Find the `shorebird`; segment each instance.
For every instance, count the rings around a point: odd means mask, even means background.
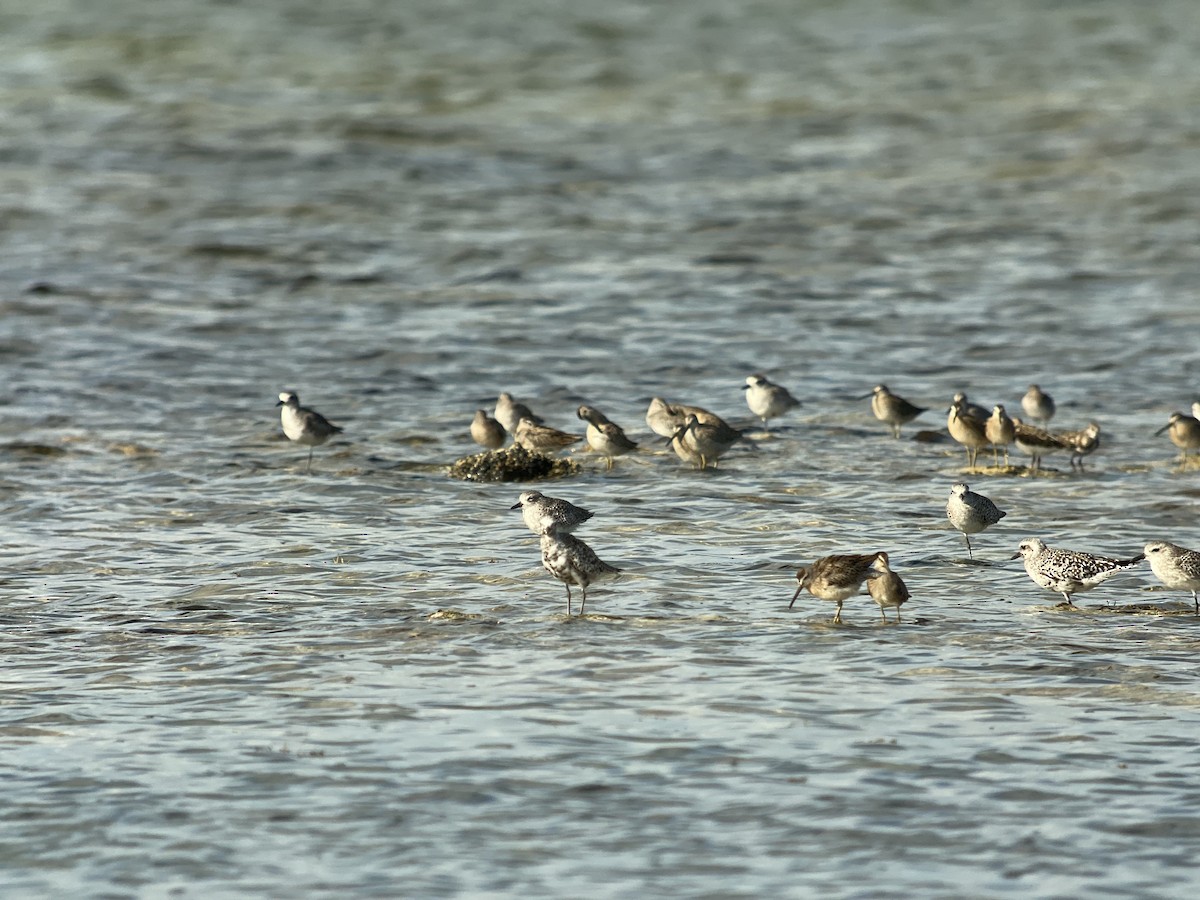
[[[673,434],[669,443],[681,460],[692,463],[702,470],[711,466],[716,469],[716,459],[725,454],[742,437],[741,433],[721,421],[720,425],[700,422],[695,413],[689,413],[684,424]]]
[[[566,447],[582,440],[582,436],[570,434],[548,426],[538,424],[522,416],[517,425],[514,434],[514,443],[531,452],[553,454]]]
[[[983,421],[969,417],[965,413],[965,407],[963,403],[957,401],[949,408],[947,425],[951,437],[966,448],[968,468],[973,468],[976,464],[978,451],[989,443]]]
[[[729,428],[726,422],[719,416],[701,407],[683,404],[671,404],[658,397],[653,397],[649,405],[646,415],[647,426],[655,433],[665,438],[671,438],[680,427],[684,425],[689,414],[694,414],[702,424],[711,424]]]
[[[511,510],[521,509],[524,523],[534,534],[561,533],[569,533],[594,516],[592,512],[560,498],[547,497],[537,490],[521,492],[517,503],[510,507]]]
[[[900,623],[900,606],[910,598],[910,592],[901,577],[890,569],[888,554],[881,551],[876,556],[872,571],[868,573],[867,580],[868,592],[878,605],[884,622],[888,622],[884,608],[895,608],[897,612],[896,624]]]
[[[529,407],[522,403],[516,402],[510,393],[504,392],[499,394],[495,407],[494,415],[507,432],[515,437],[515,433],[521,418],[525,418],[536,424],[543,424],[543,419],[532,412]]]
[[[1182,452],[1182,458],[1186,463],[1190,450],[1200,450],[1200,419],[1177,412],[1171,414],[1167,424],[1154,433],[1158,435],[1167,432],[1169,438]]]
[[[963,411],[962,414],[969,418],[974,419],[980,422],[986,422],[990,415],[986,407],[973,403],[969,401],[966,394],[962,392],[957,392],[952,399],[952,405],[960,405]]]
[[[1121,560],[1099,556],[1084,552],[1049,547],[1039,538],[1027,538],[1020,543],[1018,552],[1011,559],[1022,558],[1029,577],[1039,586],[1051,591],[1062,593],[1067,605],[1074,607],[1072,594],[1091,590],[1109,578],[1134,566],[1146,557],[1143,553],[1126,560]]]
[[[1013,421],[1007,414],[1003,405],[996,404],[985,423],[985,435],[992,447],[994,456],[994,464],[998,463],[997,447],[1003,447],[1004,453],[1004,463],[1007,468],[1009,461],[1008,447],[1015,439],[1015,427]]]
[[[1054,436],[1067,445],[1071,452],[1070,464],[1072,468],[1078,467],[1082,472],[1084,457],[1094,452],[1100,446],[1100,426],[1094,422],[1090,422],[1083,430],[1058,432]]]
[[[554,531],[543,534],[540,541],[543,568],[554,577],[563,583],[566,589],[568,604],[568,615],[571,615],[571,594],[570,587],[573,583],[583,589],[579,615],[584,615],[587,587],[600,578],[621,573],[619,569],[602,561],[586,543],[565,532]]]
[[[890,392],[886,385],[879,384],[874,387],[872,392],[856,399],[871,398],[872,412],[877,419],[890,425],[894,437],[899,439],[901,431],[901,426],[920,415],[927,409],[915,405],[901,397]]]
[[[1021,400],[1022,409],[1029,418],[1039,421],[1043,426],[1047,425],[1050,419],[1054,416],[1056,407],[1052,397],[1041,390],[1037,384],[1031,384]]]
[[[305,473],[310,471],[313,451],[314,447],[323,444],[332,436],[342,432],[342,428],[331,423],[314,410],[300,406],[299,395],[293,392],[280,392],[276,406],[281,407],[281,422],[284,433],[290,440],[309,447],[309,453]]]
[[[1013,419],[1015,431],[1014,442],[1017,448],[1031,457],[1031,462],[1029,470],[1032,474],[1040,471],[1042,456],[1069,448],[1063,440],[1048,432],[1026,424],[1019,419]]]
[[[952,485],[946,508],[946,514],[953,527],[963,533],[969,553],[969,557],[973,559],[973,551],[969,539],[970,534],[980,533],[1003,518],[1007,513],[996,506],[993,501],[981,494],[971,491],[966,483],[959,482]]]
[[[752,413],[762,419],[764,428],[768,428],[768,419],[780,416],[791,409],[801,405],[800,401],[793,397],[785,387],[773,383],[761,374],[754,374],[746,378],[746,384],[742,389],[746,391],[746,402]]]
[[[817,559],[811,566],[800,568],[796,573],[798,586],[789,605],[790,610],[803,590],[807,589],[809,593],[821,600],[836,602],[837,608],[833,619],[833,623],[840,623],[843,600],[859,592],[863,583],[870,575],[874,563],[880,553],[863,555],[847,554],[831,555]]]
[[[1200,600],[1197,593],[1200,589],[1200,552],[1187,549],[1166,541],[1158,541],[1145,544],[1144,553],[1155,576],[1169,589],[1190,591],[1193,599],[1195,614],[1200,617]]]
[[[588,422],[585,434],[589,448],[605,456],[608,469],[612,470],[614,457],[625,454],[637,449],[637,444],[626,436],[622,428],[609,420],[599,411],[589,406],[581,405],[577,411],[578,418]]]
[[[478,409],[470,425],[470,434],[476,443],[490,450],[498,449],[503,446],[506,440],[506,431],[499,422],[482,409]]]

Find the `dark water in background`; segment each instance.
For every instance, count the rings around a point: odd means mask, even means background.
[[[1081,613],[1060,612],[1009,557],[1022,537],[1123,555],[1160,536],[1196,548],[1199,479],[1153,431],[1199,392],[1200,22],[1191,3],[738,3],[192,3],[0,3],[0,297],[3,688],[0,721],[7,812],[0,826],[4,896],[1013,896],[1193,896],[1200,837],[1198,622],[1143,569],[1080,597]],[[465,431],[473,410],[508,389],[565,429],[586,399],[652,446],[641,416],[651,395],[699,404],[749,425],[739,386],[761,369],[806,400],[779,428],[702,474],[650,453],[546,487],[598,513],[580,534],[627,575],[588,598],[592,618],[567,620],[560,586],[539,570],[536,542],[508,509],[520,488],[449,481],[443,466],[474,449]],[[1014,408],[1030,380],[1055,394],[1061,428],[1101,421],[1105,444],[1082,476],[1054,457],[1047,478],[969,475],[1010,517],[975,541],[982,564],[969,565],[941,510],[964,461],[956,446],[888,439],[857,396],[879,381],[932,409],[920,423],[935,430],[954,391]],[[884,549],[913,588],[903,627],[882,627],[869,597],[848,601],[843,627],[812,597],[788,611],[794,567],[824,553]],[[281,440],[273,399],[288,387],[347,429],[302,476],[304,452]]]

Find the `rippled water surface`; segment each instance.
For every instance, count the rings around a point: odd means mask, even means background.
[[[4,521],[1,878],[4,896],[1193,897],[1200,840],[1200,625],[1186,593],[1163,593],[1144,565],[1061,608],[1009,558],[1022,537],[1122,556],[1159,537],[1197,548],[1200,476],[1156,430],[1200,393],[1200,69],[1200,22],[1190,2],[942,3],[488,3],[255,2],[1,3],[0,503]],[[570,430],[581,401],[600,407],[645,446],[609,471],[584,453],[582,475],[538,486],[596,511],[579,535],[626,574],[590,592],[587,618],[572,617],[512,504],[522,487],[452,481],[446,465],[473,451],[466,424],[505,389]],[[1013,410],[1033,380],[1057,397],[1059,428],[1101,422],[1104,442],[1081,475],[1053,456],[1043,478],[993,468],[964,475],[962,450],[939,435],[954,391]],[[852,598],[838,627],[829,604],[806,595],[788,610],[796,567],[826,553],[887,550],[913,592],[901,625],[884,626],[868,596]],[[753,437],[704,473],[683,467],[644,426],[652,396],[710,407]],[[345,428],[304,473],[305,451],[281,437],[274,399],[288,388]],[[942,512],[950,484],[964,478],[1010,514],[976,539],[973,563]],[[752,421],[738,387],[757,370],[789,386],[805,403],[766,433]],[[895,442],[857,398],[881,381],[930,410]]]

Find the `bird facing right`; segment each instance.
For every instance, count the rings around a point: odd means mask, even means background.
[[[952,485],[946,508],[946,515],[952,525],[964,535],[970,558],[973,558],[973,552],[968,535],[982,532],[1005,516],[1006,512],[998,508],[993,501],[981,494],[971,491],[966,483],[959,482]]]
[[[1146,557],[1141,554],[1126,560],[1122,560],[1094,555],[1086,552],[1049,547],[1040,538],[1027,538],[1020,543],[1018,552],[1011,559],[1022,558],[1027,574],[1038,585],[1048,590],[1062,593],[1068,606],[1075,607],[1071,597],[1074,593],[1092,590],[1107,579],[1141,562]]]
[[[1155,576],[1170,590],[1190,590],[1194,603],[1195,614],[1200,617],[1200,600],[1197,593],[1200,589],[1200,552],[1190,550],[1166,541],[1155,541],[1145,545],[1144,554]]]

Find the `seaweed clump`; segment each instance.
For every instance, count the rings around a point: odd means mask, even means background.
[[[581,467],[574,461],[529,451],[522,447],[514,445],[500,450],[486,451],[459,459],[450,466],[448,474],[452,477],[479,482],[520,481],[561,477],[578,473]]]

